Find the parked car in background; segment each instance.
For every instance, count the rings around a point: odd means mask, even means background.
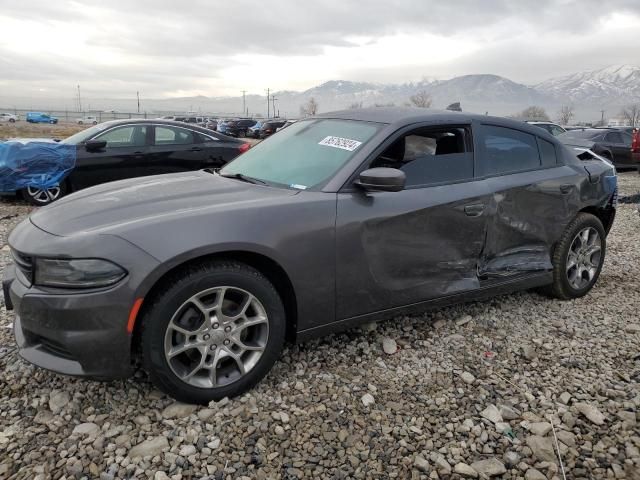
[[[236,159],[218,172],[199,171],[112,183],[81,192],[32,214],[15,228],[7,240],[15,263],[5,268],[3,281],[7,308],[16,310],[13,326],[20,356],[36,365],[75,376],[119,378],[131,375],[139,357],[156,387],[182,401],[202,403],[243,394],[263,378],[280,356],[286,339],[302,341],[371,321],[535,287],[563,301],[585,296],[595,284],[604,263],[607,235],[614,221],[617,178],[610,163],[597,159],[582,161],[555,138],[522,122],[494,117],[414,109],[374,108],[330,113],[301,120]]]
[[[252,119],[235,119],[227,122],[226,125],[225,134],[235,137],[246,137],[248,129],[253,126],[258,122]]]
[[[260,138],[260,130],[262,126],[263,122],[263,120],[257,120],[255,124],[247,129],[246,136],[252,138]]]
[[[19,120],[19,116],[15,114],[5,113],[0,113],[0,122],[3,122],[14,123]]]
[[[561,126],[551,122],[541,121],[527,121],[526,123],[542,128],[546,130],[553,135],[556,136],[566,132],[566,130]]]
[[[204,123],[203,127],[211,130],[216,131],[217,129],[218,121],[214,119],[209,119]]]
[[[226,131],[227,123],[231,120],[227,119],[219,119],[217,125],[217,130],[219,133],[226,134]]]
[[[286,123],[286,119],[277,119],[273,120],[264,121],[261,128],[260,127],[259,138],[265,138],[271,135],[276,132],[278,128],[282,127]]]
[[[283,129],[288,127],[296,122],[296,120],[287,120],[282,126],[277,128],[276,131],[277,132],[283,130]]]
[[[45,113],[39,112],[28,112],[26,117],[26,121],[30,123],[45,123],[54,124],[58,123],[58,118]]]
[[[87,116],[80,118],[76,119],[76,122],[81,125],[86,124],[91,124],[95,125],[98,124],[98,118],[95,116]]]
[[[560,135],[561,141],[566,144],[574,144],[588,148],[597,154],[609,160],[619,169],[635,169],[639,168],[640,164],[632,155],[632,140],[631,135],[616,128],[586,128],[582,129],[568,131]]]
[[[60,145],[74,145],[76,156],[75,165],[63,182],[50,188],[28,187],[21,191],[22,196],[31,203],[39,206],[48,204],[71,192],[102,183],[135,177],[210,168],[219,168],[249,148],[249,144],[221,135],[200,127],[177,122],[160,120],[116,120],[102,123],[84,130],[61,141]]]

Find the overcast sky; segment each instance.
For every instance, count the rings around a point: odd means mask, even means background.
[[[332,79],[403,83],[428,78],[445,78],[468,73],[495,73],[529,85],[550,77],[622,63],[639,64],[640,0],[481,0],[305,0],[232,1],[116,0],[102,1],[34,0],[0,0],[0,96],[73,97],[76,85],[80,83],[84,95],[106,97],[132,97],[138,89],[147,98],[199,95],[239,95],[241,90],[262,95],[268,86],[273,90],[302,90]]]

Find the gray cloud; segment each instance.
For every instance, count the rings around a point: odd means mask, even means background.
[[[70,60],[67,56],[35,53],[25,58],[6,46],[11,42],[20,42],[21,38],[0,40],[0,63],[2,94],[27,92],[45,87],[54,90],[83,82],[96,95],[113,95],[141,88],[153,95],[180,90],[207,90],[222,68],[238,63],[233,56],[246,53],[296,57],[319,55],[329,46],[358,48],[349,40],[354,37],[378,38],[385,35],[430,33],[446,37],[473,38],[488,44],[481,54],[458,59],[436,71],[421,67],[419,62],[391,73],[380,70],[374,65],[350,66],[340,69],[353,79],[411,81],[426,75],[442,75],[493,71],[522,81],[531,76],[539,79],[574,69],[595,68],[605,63],[631,63],[638,57],[632,39],[623,39],[619,49],[607,52],[601,46],[610,44],[607,39],[593,38],[593,26],[600,19],[593,12],[603,12],[603,3],[596,0],[543,0],[520,2],[509,0],[460,1],[390,0],[331,0],[304,2],[273,0],[265,3],[243,0],[216,2],[197,0],[177,3],[173,0],[113,0],[106,2],[32,0],[28,2],[3,2],[0,18],[24,19],[70,32],[80,25],[90,27],[86,45],[97,49],[106,48],[125,58],[144,59],[130,65],[113,67],[97,58]],[[636,0],[610,0],[604,7],[604,12],[640,15],[640,3]],[[532,34],[530,39],[495,38],[496,33],[508,28],[510,22],[517,22],[521,29]],[[568,38],[583,41],[583,50],[563,52],[563,45]],[[552,49],[535,51],[535,45],[556,42]],[[425,44],[425,60],[429,59],[429,46]]]

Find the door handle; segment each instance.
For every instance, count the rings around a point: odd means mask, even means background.
[[[484,204],[474,204],[470,205],[466,205],[464,208],[465,213],[467,216],[476,217],[482,215],[482,214],[484,210]]]
[[[195,152],[199,152],[203,150],[202,149],[198,147],[193,147],[192,146],[191,151]]]
[[[560,192],[563,194],[567,194],[571,193],[573,186],[574,185],[568,184],[564,184],[560,186]]]

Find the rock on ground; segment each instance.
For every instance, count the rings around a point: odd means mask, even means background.
[[[320,480],[381,478],[474,478],[470,470],[476,462],[496,458],[508,471],[491,478],[519,479],[535,468],[549,479],[562,479],[548,426],[532,432],[524,426],[552,421],[569,478],[634,480],[640,470],[640,394],[640,333],[624,329],[639,324],[640,296],[640,218],[637,205],[623,201],[640,192],[640,176],[635,172],[619,174],[620,205],[607,244],[606,261],[596,286],[587,296],[568,302],[551,299],[530,291],[379,321],[370,333],[358,328],[298,345],[287,345],[269,375],[247,394],[212,402],[204,407],[182,406],[152,386],[146,374],[136,365],[133,377],[124,381],[100,382],[61,376],[27,364],[17,353],[11,327],[15,315],[0,300],[0,479],[152,479],[157,480],[311,478]],[[0,198],[0,277],[11,260],[6,240],[10,230],[34,210],[19,200]],[[393,338],[402,354],[382,354],[381,340]],[[490,421],[480,414],[491,405],[497,407],[500,417],[491,409]],[[369,393],[375,402],[365,407],[361,399]],[[461,377],[466,371],[475,378],[470,385]],[[592,414],[577,404],[587,404],[601,414]]]

